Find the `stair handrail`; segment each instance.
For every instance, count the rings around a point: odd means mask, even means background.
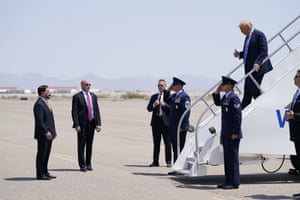
[[[180,153],[180,129],[183,119],[185,116],[191,109],[193,107],[201,101],[205,102],[203,103],[209,108],[204,110],[206,113],[209,109],[211,111],[213,115],[216,115],[216,112],[212,109],[212,105],[209,105],[207,101],[206,102],[205,97],[213,91],[217,86],[221,84],[221,81],[218,81],[217,83],[201,96],[196,99],[190,106],[186,108],[185,112],[182,114],[178,124],[177,131],[177,150],[178,156]],[[287,40],[285,40],[281,34],[284,31],[297,21],[300,17],[300,15],[299,15],[289,23],[280,31],[268,40],[268,44],[272,41],[278,36],[282,39],[284,43],[263,60],[262,64],[272,57],[274,55],[286,45],[290,52],[291,51],[294,50],[289,47],[288,43],[294,39],[298,34],[299,36],[299,31],[297,32]],[[255,85],[261,90],[260,86],[259,85],[255,79],[253,78],[252,73],[255,71],[252,69],[239,80],[237,82],[239,83],[245,79],[249,76],[253,80]],[[244,63],[242,62],[227,74],[229,77],[235,72],[242,67]],[[197,132],[199,124],[197,124],[196,127],[195,131],[195,135],[197,135]]]
[[[284,43],[285,41],[282,35],[280,34],[283,32],[294,23],[300,18],[300,15],[299,15],[296,17],[289,23],[276,34],[268,40],[268,44],[269,43],[279,36],[283,41]],[[292,50],[288,45],[288,49],[291,51]]]

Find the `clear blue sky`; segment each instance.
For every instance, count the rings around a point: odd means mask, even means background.
[[[0,0],[0,73],[11,73],[20,75],[31,72],[41,73],[63,79],[75,78],[83,74],[92,73],[100,77],[111,78],[154,75],[158,77],[191,74],[217,78],[226,73],[240,63],[232,55],[233,50],[242,48],[244,37],[237,26],[242,19],[248,19],[253,22],[254,26],[264,32],[267,37],[271,37],[299,14],[300,0],[254,0],[250,1],[210,0],[80,0]]]

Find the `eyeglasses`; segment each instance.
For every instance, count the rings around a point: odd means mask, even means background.
[[[91,84],[85,84],[85,86],[91,86]]]
[[[158,87],[164,87],[164,85],[160,84],[158,84]]]
[[[299,78],[300,78],[300,75],[296,75],[294,78],[294,79]]]

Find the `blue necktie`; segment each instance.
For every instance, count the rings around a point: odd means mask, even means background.
[[[293,102],[292,100],[291,108],[293,108],[298,96],[299,96],[299,89],[297,89],[293,97]]]
[[[245,40],[244,50],[244,54],[242,55],[244,55],[243,60],[244,58],[244,63],[245,63],[248,51],[249,42],[250,38],[250,35],[248,35]]]

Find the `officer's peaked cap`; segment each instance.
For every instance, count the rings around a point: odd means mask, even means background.
[[[172,85],[182,85],[182,86],[186,84],[185,82],[180,79],[176,77],[173,77],[173,81]]]
[[[226,76],[222,76],[222,83],[220,84],[225,85],[230,84],[231,85],[235,85],[237,82],[231,78]]]

